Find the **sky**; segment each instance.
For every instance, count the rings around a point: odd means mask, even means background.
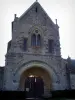
[[[75,49],[75,0],[38,0],[38,1],[47,13],[49,16],[53,21],[55,24],[55,19],[57,19],[57,22],[60,28],[59,29],[60,41],[61,53],[62,57],[67,59],[69,55],[72,58],[70,59],[75,59],[75,51],[74,53]],[[12,34],[11,29],[11,23],[14,19],[14,14],[17,14],[17,17],[20,17],[32,4],[36,1],[34,0],[0,0],[0,66],[4,66],[5,64],[5,57],[7,50],[7,44],[9,40],[10,42]]]

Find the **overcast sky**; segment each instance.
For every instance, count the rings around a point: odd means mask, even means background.
[[[41,4],[44,9],[54,22],[55,22],[55,19],[58,19],[58,24],[60,28],[59,30],[60,34],[60,38],[61,50],[61,54],[63,58],[67,58],[69,56],[73,59],[75,59],[75,0],[39,0],[37,1]],[[18,17],[24,13],[35,1],[36,0],[0,0],[0,66],[4,66],[5,64],[5,57],[7,50],[7,44],[8,42],[11,38],[11,23],[14,19],[14,14],[17,14]]]

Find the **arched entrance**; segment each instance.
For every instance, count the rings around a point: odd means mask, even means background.
[[[20,86],[19,84],[20,90],[26,91],[27,95],[27,96],[31,97],[35,96],[33,97],[37,96],[36,97],[43,95],[41,94],[45,94],[45,92],[50,91],[52,88],[52,80],[49,73],[43,68],[36,66],[32,66],[34,67],[29,68],[22,73],[20,79]]]
[[[25,79],[25,88],[24,88],[26,92],[26,97],[32,98],[33,97],[38,97],[44,94],[44,83],[42,78],[38,76],[31,75],[29,76]]]

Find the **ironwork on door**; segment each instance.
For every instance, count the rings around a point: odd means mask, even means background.
[[[44,83],[42,78],[40,77],[27,77],[25,81],[25,85],[26,97],[30,98],[33,97],[37,97],[41,96],[44,92]]]

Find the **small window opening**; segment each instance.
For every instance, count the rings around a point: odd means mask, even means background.
[[[31,44],[32,46],[36,46],[36,35],[34,33],[31,38]]]
[[[36,13],[37,11],[37,6],[36,8]]]
[[[38,34],[37,39],[37,46],[41,46],[41,38],[40,34]]]
[[[48,42],[49,48],[49,52],[52,53],[54,52],[54,41],[53,40],[49,40]]]
[[[24,38],[23,45],[24,48],[23,48],[25,52],[27,49],[27,38]]]

